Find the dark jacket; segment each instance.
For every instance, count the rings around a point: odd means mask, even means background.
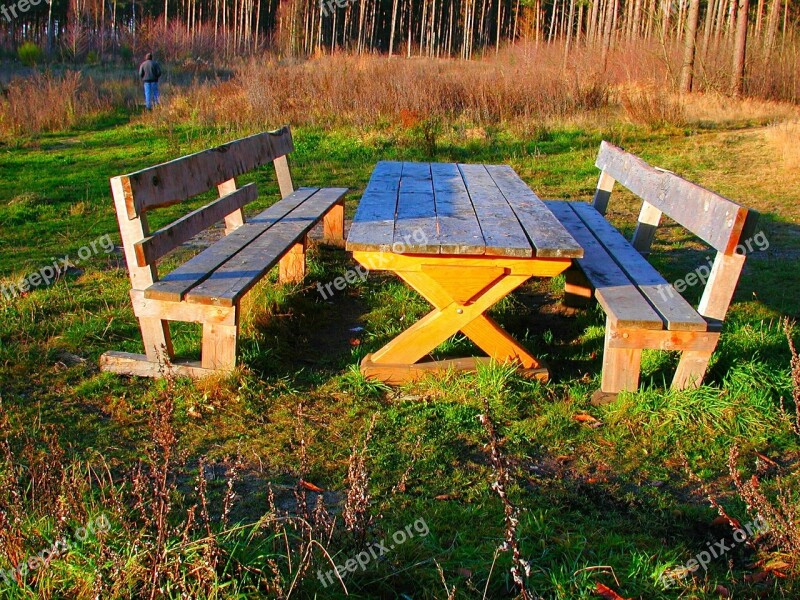
[[[159,64],[153,60],[146,60],[139,66],[139,77],[145,82],[157,82],[162,74]]]

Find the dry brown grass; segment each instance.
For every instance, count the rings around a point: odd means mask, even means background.
[[[677,51],[639,42],[618,47],[611,55],[607,71],[601,70],[593,48],[577,48],[565,59],[562,48],[520,44],[507,48],[497,56],[466,62],[452,59],[398,58],[336,54],[305,60],[278,60],[273,57],[254,59],[238,68],[234,80],[214,85],[198,84],[172,100],[163,117],[171,121],[193,119],[208,124],[250,128],[287,122],[327,127],[346,124],[364,127],[394,123],[404,128],[421,127],[430,121],[461,122],[467,126],[548,125],[585,120],[597,122],[612,114],[621,115],[636,124],[654,127],[712,123],[765,123],[797,115],[796,107],[784,103],[753,99],[735,100],[712,91],[681,98],[675,92],[675,75],[679,57]],[[784,68],[793,54],[773,69],[761,69],[760,82],[787,76]],[[725,77],[698,77],[698,88],[715,90]],[[791,77],[780,85],[793,86]]]
[[[382,57],[337,55],[301,62],[252,61],[239,69],[235,81],[215,86],[210,95],[204,86],[197,86],[188,92],[185,98],[174,101],[169,108],[175,118],[195,115],[205,123],[235,122],[244,125],[286,122],[327,126],[341,124],[371,125],[386,122],[398,122],[410,128],[429,118],[463,119],[475,124],[496,124],[522,120],[539,120],[560,118],[604,107],[608,104],[609,88],[603,78],[563,70],[559,63],[540,62],[535,70],[527,61],[464,62],[442,59],[387,59]]]
[[[78,71],[67,71],[61,75],[55,75],[49,72],[35,74],[28,78],[19,78],[12,80],[5,92],[5,98],[0,98],[0,138],[68,128],[74,125],[83,117],[111,108],[110,103],[101,96],[92,80],[84,77]]]
[[[772,149],[781,160],[783,166],[787,171],[797,173],[800,168],[800,120],[793,120],[769,126],[765,131],[765,138]]]

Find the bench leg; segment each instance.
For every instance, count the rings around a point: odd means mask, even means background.
[[[237,346],[239,330],[239,310],[237,306],[234,325],[222,325],[217,323],[207,322],[203,323],[201,366],[205,369],[210,369],[228,371],[235,369],[237,354]]]
[[[681,356],[671,387],[678,390],[700,386],[705,374],[712,354],[716,345],[716,341],[713,346],[709,349],[693,351],[684,351]]]
[[[333,206],[323,218],[323,241],[328,242],[344,242],[344,203],[342,202]]]
[[[640,367],[642,349],[638,349],[609,347],[612,334],[612,326],[607,321],[604,347],[601,392],[609,394],[615,394],[621,391],[637,391],[639,383]]]
[[[173,358],[174,352],[168,322],[154,317],[139,317],[139,323],[146,354],[148,361],[156,363],[163,363]]]
[[[565,306],[576,308],[584,308],[590,305],[593,295],[593,290],[589,281],[580,269],[575,265],[565,271],[565,293],[563,302]]]
[[[297,283],[303,280],[305,276],[306,266],[305,260],[306,242],[305,237],[302,241],[294,245],[280,261],[279,266],[279,279],[280,283]]]

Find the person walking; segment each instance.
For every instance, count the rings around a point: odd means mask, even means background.
[[[159,104],[159,95],[158,82],[162,73],[159,63],[154,61],[152,53],[147,53],[144,61],[139,68],[139,77],[143,81],[146,106],[148,110],[152,109],[154,105]]]

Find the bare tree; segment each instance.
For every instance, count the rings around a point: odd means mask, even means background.
[[[731,76],[731,93],[735,96],[740,96],[743,90],[744,82],[748,25],[749,0],[739,0],[738,13],[736,31],[735,46],[733,58],[733,66]]]
[[[694,73],[697,35],[700,9],[700,0],[690,0],[684,43],[684,54],[681,74],[680,89],[681,93],[690,93],[692,90],[692,85]]]

